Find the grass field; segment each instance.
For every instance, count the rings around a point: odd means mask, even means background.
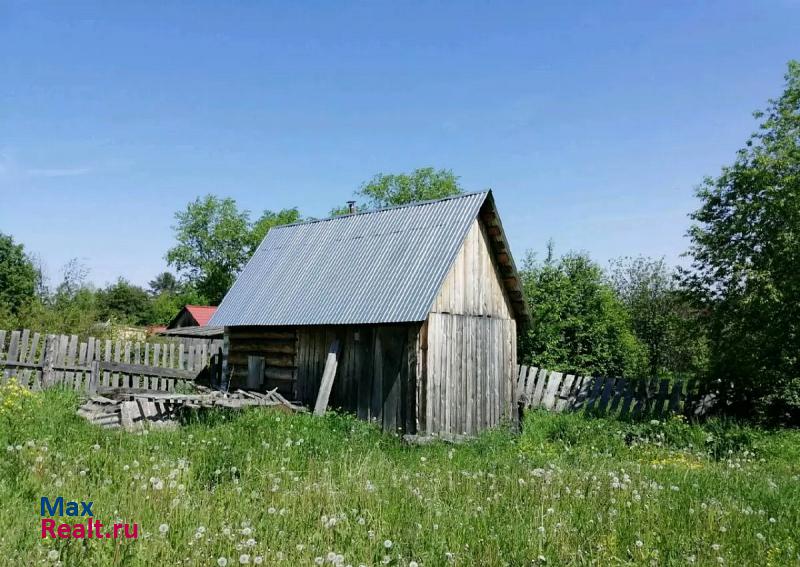
[[[133,434],[97,429],[74,415],[78,398],[66,391],[29,396],[6,388],[0,400],[0,564],[44,564],[79,565],[461,565],[800,565],[800,431],[766,432],[713,421],[700,428],[680,421],[630,423],[572,415],[528,414],[520,436],[498,429],[464,445],[408,446],[351,417],[333,414],[323,418],[258,410],[232,414],[212,413],[177,430]],[[94,519],[107,524],[117,521],[138,523],[138,540],[41,540],[40,497],[93,502]]]

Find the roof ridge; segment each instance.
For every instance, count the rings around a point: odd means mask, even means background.
[[[334,216],[334,217],[315,219],[311,219],[275,226],[270,230],[275,230],[303,225],[331,221],[388,211],[399,209],[428,205],[436,203],[470,197],[481,194],[487,195],[491,193],[491,188],[485,190],[462,193],[441,198],[422,201],[416,201],[399,205],[395,205],[391,206]]]

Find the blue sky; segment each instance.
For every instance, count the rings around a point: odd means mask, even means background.
[[[163,257],[172,240],[173,214],[196,196],[208,193],[229,196],[253,212],[297,206],[307,215],[321,216],[347,200],[360,183],[378,172],[400,172],[427,165],[454,169],[467,190],[493,189],[514,254],[520,259],[528,248],[541,252],[552,236],[558,251],[585,250],[601,263],[618,256],[644,254],[680,263],[696,184],[731,160],[756,126],[751,113],[779,94],[788,59],[800,57],[800,2],[573,2],[569,3],[457,2],[248,2],[48,2],[0,0],[0,227],[42,258],[53,280],[68,259],[78,257],[91,269],[90,279],[100,285],[122,276],[142,285],[167,266]]]

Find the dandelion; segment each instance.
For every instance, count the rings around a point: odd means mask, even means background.
[[[164,523],[159,526],[159,531],[162,535],[167,533],[169,529],[169,528],[168,524]]]
[[[418,563],[417,562],[413,560],[408,563],[408,567],[418,567]]]
[[[636,547],[639,548],[643,547],[644,543],[640,540],[637,540],[635,543]]]
[[[773,517],[770,517],[769,520],[769,522],[775,524],[777,520]]]
[[[247,554],[241,554],[239,558],[239,564],[249,564],[250,560],[250,556]]]
[[[59,551],[57,550],[50,550],[47,556],[50,561],[57,561],[60,555]]]
[[[261,565],[263,562],[263,557],[261,556],[255,556],[253,559],[253,563],[257,565]]]
[[[392,541],[387,539],[387,540],[384,541],[384,544],[383,544],[386,549],[391,549],[393,545],[393,543]]]
[[[317,565],[323,565],[324,562],[324,558],[320,556],[318,556],[314,559],[314,563]]]
[[[228,561],[226,557],[220,557],[217,559],[217,563],[219,567],[226,567],[228,563]]]
[[[764,541],[765,537],[762,533],[758,532],[760,533],[756,533],[756,538],[760,540],[760,541]]]

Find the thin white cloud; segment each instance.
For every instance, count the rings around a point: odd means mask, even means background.
[[[91,173],[94,169],[90,167],[75,167],[71,168],[56,168],[34,169],[26,169],[26,175],[33,177],[46,177],[50,178],[57,177],[68,177],[84,175]]]

